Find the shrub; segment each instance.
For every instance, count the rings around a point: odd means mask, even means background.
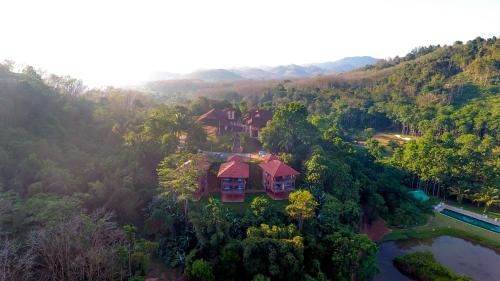
[[[214,281],[215,279],[213,272],[213,268],[211,264],[203,259],[196,259],[192,264],[192,265],[186,268],[186,274],[189,280],[194,281]]]
[[[473,281],[470,277],[455,274],[436,260],[431,252],[426,251],[424,252],[417,252],[394,258],[394,265],[403,273],[417,280],[424,281],[431,281],[435,280],[446,281]]]

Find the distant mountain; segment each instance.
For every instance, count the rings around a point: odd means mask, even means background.
[[[238,80],[247,79],[243,77],[234,72],[228,70],[222,69],[212,69],[210,70],[202,70],[190,73],[181,77],[184,79],[191,79],[209,81],[234,80]]]
[[[325,73],[326,72],[322,69],[315,66],[303,66],[297,65],[291,64],[293,65],[281,66],[275,67],[268,70],[270,72],[276,75],[280,76],[280,78],[285,78],[289,77],[293,78],[298,77],[306,77],[320,75]]]
[[[375,63],[380,60],[369,56],[358,56],[354,57],[347,57],[337,61],[311,64],[310,65],[327,71],[331,73],[337,73],[346,72],[355,69],[363,67],[369,65],[375,64]]]
[[[347,57],[337,61],[320,63],[316,63],[305,65],[295,65],[295,64],[272,67],[260,68],[245,68],[223,69],[216,69],[200,70],[184,75],[167,72],[158,72],[150,76],[152,81],[185,79],[194,80],[199,80],[212,82],[216,81],[233,80],[260,80],[277,79],[294,78],[309,77],[328,74],[333,74],[345,72],[359,68],[376,63],[378,59],[367,56],[360,56],[356,57]]]
[[[259,68],[237,68],[235,69],[231,69],[231,71],[238,74],[246,79],[256,80],[271,79],[278,79],[282,76],[275,74],[269,71]]]
[[[149,75],[149,80],[152,81],[169,80],[180,79],[182,75],[177,73],[173,73],[165,71],[157,71],[159,72],[154,72]]]

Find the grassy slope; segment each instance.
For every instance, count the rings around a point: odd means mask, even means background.
[[[383,240],[398,240],[431,238],[444,235],[459,237],[464,239],[493,249],[500,252],[500,234],[477,227],[471,225],[448,217],[439,213],[434,217],[432,217],[426,225],[402,230],[393,230],[393,232],[385,236]]]

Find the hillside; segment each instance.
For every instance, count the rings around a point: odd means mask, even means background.
[[[347,92],[357,90],[368,91],[380,100],[390,99],[393,92],[406,101],[421,105],[436,102],[443,104],[456,103],[478,96],[480,91],[492,93],[498,91],[499,77],[499,41],[495,38],[486,40],[478,38],[465,43],[458,43],[452,46],[431,46],[427,48],[416,49],[403,58],[396,58],[389,60],[383,60],[372,66],[336,75],[327,75],[310,78],[291,78],[283,84],[287,89],[295,89],[295,91],[326,90],[330,89],[337,92],[342,91]],[[187,81],[160,81],[148,84],[146,88],[161,94],[181,93],[190,96],[226,97],[229,93],[233,97],[241,98],[274,91],[276,85],[284,82],[279,79],[263,81],[240,81],[205,83],[191,83]]]
[[[311,66],[314,66],[324,70],[328,73],[338,73],[347,72],[356,69],[364,67],[370,65],[376,64],[379,60],[369,56],[360,56],[356,57],[347,57],[337,61],[311,64]]]
[[[432,211],[431,201],[421,202],[408,193],[417,188],[438,200],[451,199],[476,209],[479,203],[484,212],[498,210],[500,119],[500,42],[498,38],[477,39],[451,46],[418,48],[402,58],[396,58],[344,74],[297,79],[204,81],[200,79],[156,82],[148,85],[160,92],[168,87],[172,94],[149,94],[123,89],[88,90],[75,78],[39,74],[30,66],[15,74],[8,63],[0,65],[0,239],[0,262],[10,280],[88,280],[100,274],[102,280],[143,280],[153,271],[167,267],[191,280],[294,280],[372,280],[377,273],[377,244],[360,232],[373,221],[388,227],[406,230],[418,225],[425,225]],[[254,108],[270,110],[274,115],[259,132],[258,148],[269,152],[298,173],[284,201],[277,202],[265,192],[250,195],[245,202],[228,207],[232,202],[220,202],[226,186],[215,186],[212,193],[202,191],[203,176],[218,185],[217,172],[224,159],[202,155],[201,151],[221,151],[232,144],[234,135],[230,130],[209,136],[197,117],[214,108],[223,109],[232,107],[237,117]],[[409,141],[378,143],[376,136],[379,131],[409,135]],[[461,232],[445,227],[438,230],[460,236]],[[263,179],[258,173],[251,173],[249,183]],[[247,133],[239,132],[240,143],[248,141]],[[232,75],[222,70],[205,75]],[[466,236],[481,244],[482,236]],[[250,159],[255,169],[260,159]],[[292,66],[293,73],[300,73],[300,68]],[[196,202],[194,194],[203,199]]]

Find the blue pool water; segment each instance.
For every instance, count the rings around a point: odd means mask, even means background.
[[[478,227],[492,231],[498,233],[500,233],[500,226],[497,226],[492,224],[463,214],[458,213],[448,209],[444,209],[441,213],[447,216],[460,220]]]

